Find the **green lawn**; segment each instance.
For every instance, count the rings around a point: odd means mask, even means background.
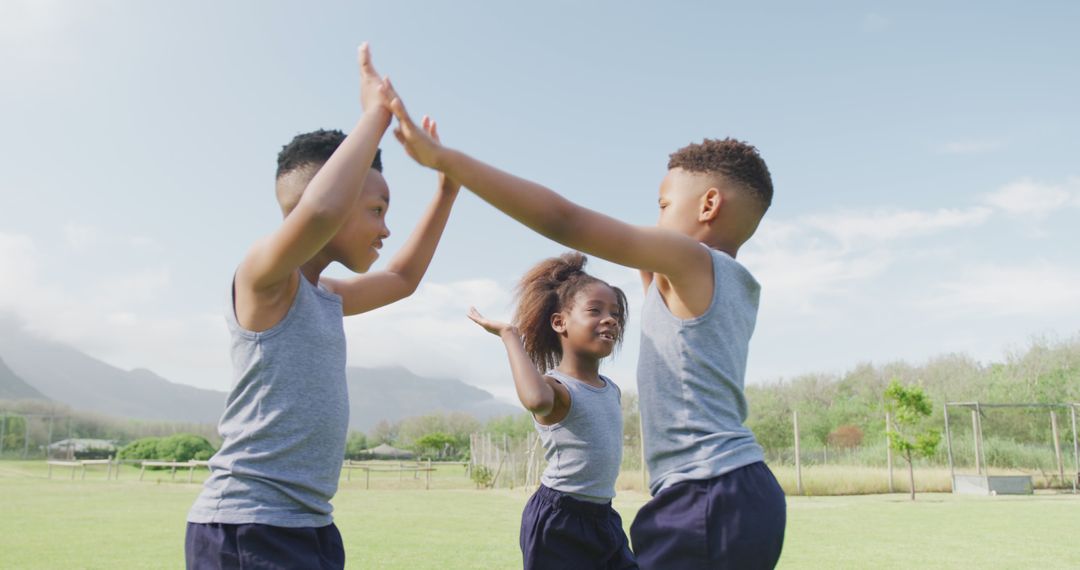
[[[789,522],[781,568],[1080,568],[1080,549],[1071,544],[1080,533],[1080,497],[1059,494],[1028,497],[956,497],[946,494],[924,494],[913,504],[903,495],[789,498]],[[0,461],[0,568],[182,568],[184,517],[200,485],[186,483],[186,472],[171,482],[168,473],[156,473],[139,483],[137,470],[127,468],[119,481],[105,481],[103,472],[89,472],[85,481],[71,481],[65,469],[47,480],[44,462]],[[520,566],[517,538],[519,515],[527,496],[523,490],[473,491],[459,467],[447,467],[435,474],[430,492],[423,490],[424,480],[379,473],[366,491],[362,475],[343,483],[336,501],[336,521],[344,537],[350,568],[512,568]],[[647,497],[627,491],[615,503],[627,524]]]

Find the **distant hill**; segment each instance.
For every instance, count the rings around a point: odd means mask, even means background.
[[[522,409],[495,399],[489,392],[455,379],[436,379],[417,376],[403,367],[381,368],[369,368],[349,367],[347,371],[350,400],[350,423],[353,428],[367,432],[383,419],[391,420],[443,411],[468,413],[480,419],[517,413]]]
[[[42,339],[25,332],[15,321],[0,319],[0,399],[40,398],[54,400],[80,410],[133,419],[216,423],[220,417],[227,394],[221,391],[207,390],[171,382],[146,369],[123,370],[103,362],[62,343]],[[347,371],[350,399],[350,428],[367,432],[383,419],[391,421],[443,411],[461,411],[483,419],[517,412],[519,408],[496,400],[490,393],[455,379],[435,379],[420,377],[400,367],[368,369],[351,367]]]
[[[28,384],[18,376],[0,359],[0,399],[15,400],[29,399],[40,400],[48,400],[45,396]]]

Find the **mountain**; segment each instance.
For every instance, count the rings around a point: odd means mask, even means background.
[[[464,412],[481,419],[517,413],[522,409],[497,400],[488,392],[455,379],[436,379],[417,376],[403,367],[381,368],[370,368],[348,367],[347,373],[350,401],[350,425],[355,429],[367,432],[383,419],[393,420],[439,412]]]
[[[70,406],[75,409],[111,416],[138,419],[212,423],[217,421],[225,400],[224,392],[200,389],[170,382],[148,370],[138,369],[127,371],[110,365],[62,343],[42,339],[25,332],[16,323],[0,321],[0,356],[17,375],[47,398]]]
[[[17,375],[0,359],[0,399],[17,400],[25,399],[48,400],[45,396],[28,384]]]
[[[216,423],[220,417],[227,396],[226,392],[202,389],[171,382],[146,369],[123,370],[96,359],[70,346],[31,335],[14,321],[0,319],[0,398],[45,398],[68,405],[77,410],[133,419]],[[496,400],[490,393],[455,379],[432,379],[418,376],[403,368],[365,368],[351,367],[346,370],[350,397],[350,428],[367,432],[382,420],[396,421],[408,417],[441,412],[465,412],[482,419],[519,412],[519,408]]]

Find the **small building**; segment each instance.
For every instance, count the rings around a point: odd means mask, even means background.
[[[48,446],[48,457],[73,459],[80,458],[106,458],[117,453],[116,441],[99,439],[79,438],[71,438],[54,442]]]
[[[393,460],[412,459],[416,456],[412,451],[395,448],[385,443],[371,449],[365,450],[364,453],[375,459],[389,459]]]

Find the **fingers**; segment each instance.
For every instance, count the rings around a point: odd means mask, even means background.
[[[367,77],[378,75],[372,63],[371,59],[370,50],[368,42],[363,42],[358,49],[358,61],[360,68],[361,75]]]
[[[401,125],[413,125],[413,123],[405,108],[403,103],[399,97],[394,97],[390,102],[390,109]]]
[[[398,96],[396,89],[393,84],[389,76],[384,77],[380,86],[380,90],[385,94],[387,102]]]
[[[437,132],[437,126],[435,120],[425,115],[423,125],[424,129],[431,138],[437,142],[440,142],[439,136]]]
[[[470,309],[470,312],[466,315],[472,321],[486,330],[491,330],[487,321],[474,309]]]

